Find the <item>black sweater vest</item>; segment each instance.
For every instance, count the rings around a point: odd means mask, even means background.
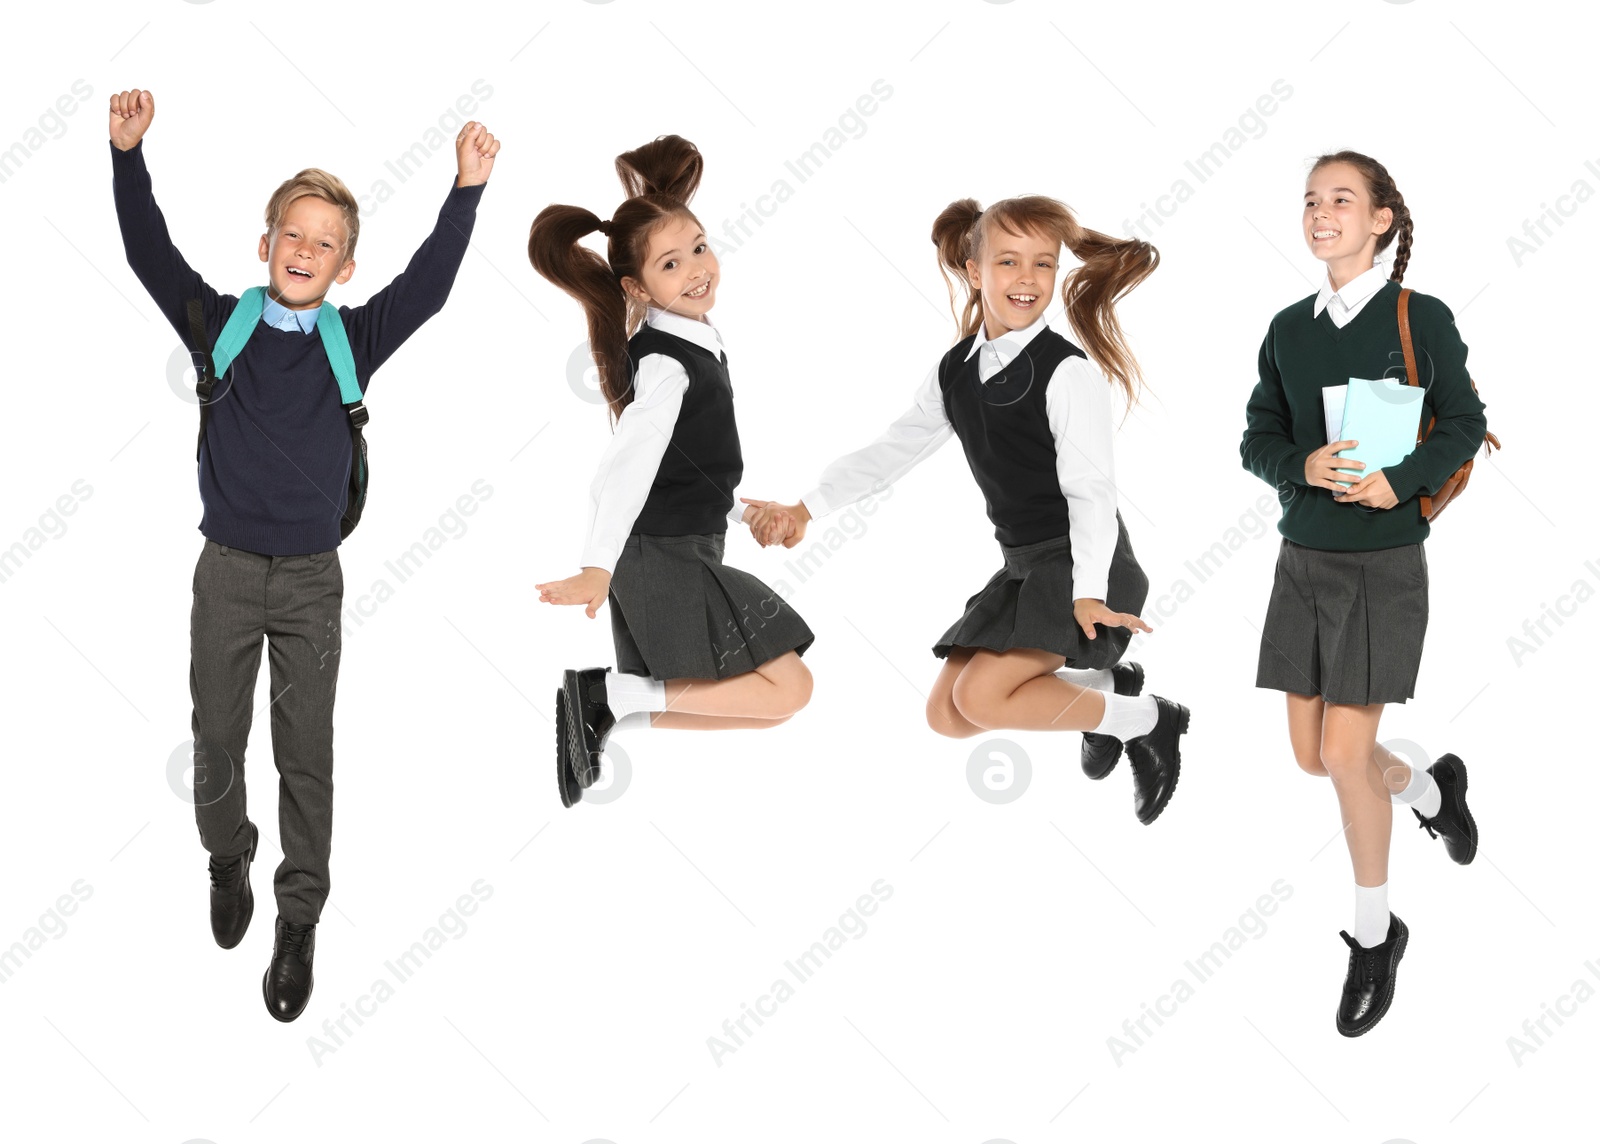
[[[1087,357],[1084,352],[1048,327],[1033,337],[1005,368],[981,382],[978,369],[985,349],[965,360],[978,333],[964,338],[940,360],[939,380],[946,416],[961,442],[970,467],[984,497],[999,542],[1009,546],[1026,545],[1068,534],[1069,506],[1060,489],[1056,472],[1056,449],[1046,413],[1046,389],[1058,365],[1070,356]]]
[[[674,429],[644,506],[633,524],[633,535],[683,535],[726,532],[734,491],[742,476],[742,458],[734,413],[733,394],[725,360],[694,343],[645,324],[628,342],[630,366],[636,374],[640,360],[650,354],[665,354],[681,364],[690,379]]]

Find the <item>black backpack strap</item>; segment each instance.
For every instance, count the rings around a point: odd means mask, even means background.
[[[199,403],[200,423],[196,452],[197,462],[205,437],[207,417],[212,397],[215,378],[214,364],[205,327],[203,304],[201,298],[193,298],[188,303],[187,309],[191,339],[190,354],[196,373],[195,393]]]

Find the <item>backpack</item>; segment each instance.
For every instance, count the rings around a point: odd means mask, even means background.
[[[367,494],[369,472],[367,451],[363,430],[368,421],[348,340],[337,308],[330,303],[322,303],[316,327],[336,379],[351,426],[352,458],[344,513],[341,520],[341,539],[348,537],[360,521]],[[226,373],[261,320],[266,296],[266,288],[257,286],[244,291],[219,336],[215,347],[208,348],[202,302],[198,298],[188,301],[188,314],[192,341],[191,354],[196,370],[196,395],[200,403],[200,424],[196,455],[198,461],[215,382]]]

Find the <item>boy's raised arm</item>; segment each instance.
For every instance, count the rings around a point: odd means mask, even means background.
[[[186,262],[172,242],[163,216],[155,201],[140,144],[154,117],[154,98],[150,91],[132,90],[110,96],[110,141],[112,149],[114,199],[126,254],[131,269],[186,345],[189,340],[187,306],[189,299],[199,296],[203,301],[208,329],[214,337],[222,324],[217,293]]]

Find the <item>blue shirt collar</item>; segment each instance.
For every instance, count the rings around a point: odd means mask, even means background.
[[[287,316],[292,314],[301,331],[308,334],[314,331],[321,307],[305,310],[292,311],[275,300],[269,294],[264,300],[262,321],[273,328],[286,328],[285,321]]]

